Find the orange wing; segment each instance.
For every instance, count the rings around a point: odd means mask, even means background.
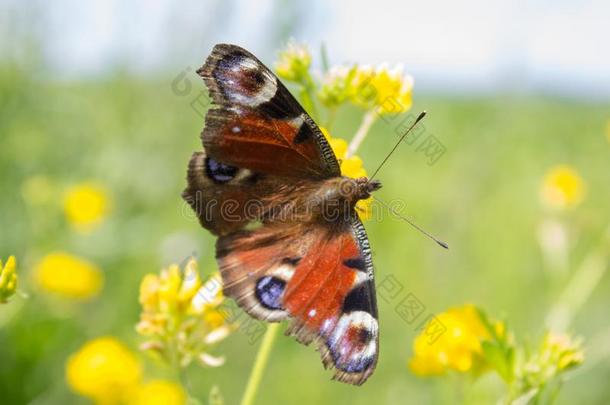
[[[339,165],[323,134],[315,123],[273,73],[251,53],[235,45],[221,44],[215,46],[203,67],[197,71],[203,77],[215,105],[207,114],[202,140],[208,156],[222,163],[260,173],[278,176],[317,179],[327,178],[340,175]]]
[[[354,216],[349,223],[344,223],[337,229],[296,225],[266,225],[254,231],[245,231],[219,238],[217,245],[217,255],[223,279],[225,295],[235,299],[242,308],[257,319],[271,321],[292,320],[286,333],[294,336],[305,345],[316,341],[325,366],[336,370],[333,378],[345,382],[360,385],[370,376],[376,365],[378,354],[378,316],[375,296],[372,265],[368,241],[361,222]]]

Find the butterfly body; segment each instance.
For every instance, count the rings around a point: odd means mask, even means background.
[[[199,73],[205,81],[215,106],[208,111],[202,137],[204,151],[194,153],[189,164],[187,178],[188,184],[183,196],[196,212],[203,227],[218,236],[216,254],[223,280],[224,293],[235,300],[249,314],[258,319],[272,322],[291,320],[286,332],[306,344],[316,342],[325,367],[336,369],[334,379],[360,385],[373,373],[378,357],[378,324],[373,269],[369,242],[355,208],[356,203],[381,187],[379,181],[341,176],[338,162],[320,129],[272,72],[250,53],[238,46],[221,44],[216,46]]]

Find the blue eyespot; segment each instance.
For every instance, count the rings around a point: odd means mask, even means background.
[[[215,182],[220,184],[225,183],[233,179],[237,173],[238,169],[237,167],[232,166],[222,163],[210,158],[206,158],[205,163],[205,167],[206,175]]]
[[[255,293],[258,300],[265,308],[275,310],[282,309],[281,304],[281,298],[285,288],[286,282],[276,277],[266,276],[261,278],[257,281]]]

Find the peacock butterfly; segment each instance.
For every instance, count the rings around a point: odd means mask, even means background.
[[[335,369],[333,379],[356,385],[364,383],[374,371],[378,359],[379,331],[373,267],[369,242],[355,208],[356,203],[381,187],[377,180],[342,178],[337,159],[318,126],[274,74],[251,53],[236,45],[220,44],[215,46],[202,68],[197,71],[207,86],[213,105],[207,113],[201,138],[204,150],[193,154],[188,166],[187,187],[182,196],[197,213],[202,226],[217,236],[216,255],[222,276],[224,293],[254,318],[271,322],[291,320],[287,333],[306,345],[315,342],[325,367]]]

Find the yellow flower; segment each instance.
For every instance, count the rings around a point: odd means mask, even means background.
[[[303,44],[298,44],[294,42],[289,42],[285,50],[281,51],[279,54],[279,58],[275,65],[275,70],[280,77],[290,81],[301,82],[307,81],[309,79],[309,75],[308,71],[310,67],[312,57],[307,47]]]
[[[130,405],[182,405],[186,404],[187,398],[186,393],[180,385],[169,381],[159,380],[153,380],[139,386],[133,397],[129,402]]]
[[[98,185],[91,183],[84,183],[73,187],[67,191],[64,200],[64,210],[67,220],[78,230],[86,232],[90,231],[100,224],[108,214],[109,208],[109,198],[105,189]]]
[[[399,65],[390,70],[385,64],[374,68],[369,66],[355,66],[351,67],[335,67],[329,70],[323,81],[323,84],[318,94],[321,101],[324,105],[331,107],[337,106],[348,100],[354,104],[366,110],[376,109],[379,114],[396,114],[405,112],[412,107],[412,97],[413,81],[412,77],[403,73],[403,68]]]
[[[154,274],[147,274],[143,279],[140,286],[140,302],[145,312],[151,312],[170,313],[176,311],[192,314],[203,314],[206,310],[214,308],[221,304],[224,298],[222,294],[222,282],[219,273],[213,274],[203,285],[197,269],[197,262],[193,258],[186,263],[183,276],[178,265],[170,265],[168,269],[163,269],[159,276]]]
[[[610,120],[608,120],[606,126],[606,137],[609,143],[610,143]]]
[[[584,182],[578,173],[572,167],[565,165],[560,165],[552,168],[548,171],[544,178],[541,190],[541,199],[546,206],[557,209],[562,209],[575,207],[581,203],[585,194],[585,186]]]
[[[10,297],[13,296],[16,291],[18,278],[15,270],[16,268],[16,261],[14,256],[10,256],[7,261],[4,267],[0,259],[0,303],[6,303]]]
[[[88,342],[69,358],[66,365],[66,379],[72,390],[81,395],[89,398],[99,404],[115,404],[124,403],[138,385],[141,377],[141,368],[140,364],[132,352],[122,343],[114,337],[101,337]]]
[[[205,322],[213,329],[218,328],[222,326],[226,323],[226,317],[224,313],[220,311],[216,310],[209,310],[203,314]]]
[[[437,316],[436,320],[443,328],[432,342],[425,329],[414,341],[413,348],[414,354],[408,365],[414,373],[422,376],[442,374],[449,370],[455,370],[459,372],[466,372],[483,366],[481,341],[491,338],[480,318],[476,308],[472,304],[457,308],[453,308]]]
[[[144,277],[140,286],[140,302],[142,306],[140,321],[136,326],[137,332],[149,339],[142,345],[142,350],[149,350],[169,362],[174,361],[176,353],[180,357],[178,362],[180,366],[186,366],[197,358],[203,365],[214,366],[222,365],[223,360],[207,353],[208,349],[228,336],[234,325],[228,324],[226,317],[217,309],[223,302],[221,277],[217,272],[202,284],[197,267],[197,262],[191,258],[181,273],[180,266],[172,265],[161,271],[159,275],[149,274]]]
[[[404,75],[402,66],[398,66],[391,70],[384,65],[377,68],[370,84],[376,89],[376,104],[380,106],[379,112],[382,114],[395,114],[405,112],[411,108],[412,104],[412,97],[413,81],[412,76]]]
[[[318,92],[318,96],[321,102],[328,107],[336,107],[342,104],[352,97],[356,90],[353,85],[353,80],[356,73],[357,67],[333,66],[326,74],[323,79],[322,85]]]
[[[222,280],[219,272],[215,272],[210,277],[197,291],[196,295],[192,298],[191,303],[190,312],[196,314],[203,314],[209,310],[213,310],[223,303],[224,299],[224,296],[222,292]]]
[[[104,280],[102,271],[95,265],[81,258],[62,252],[57,252],[46,255],[35,267],[34,272],[34,279],[40,287],[45,290],[63,297],[78,300],[86,300],[97,296],[102,289]]]
[[[159,303],[158,293],[157,292],[159,288],[159,283],[160,281],[158,276],[154,274],[147,274],[143,279],[140,286],[140,290],[139,301],[142,306],[144,310],[155,310]]]
[[[161,271],[158,291],[159,301],[160,311],[169,313],[175,311],[178,305],[178,294],[182,281],[179,267],[174,264],[169,266],[169,268]]]
[[[348,146],[346,140],[331,137],[327,129],[322,127],[321,130],[327,139],[335,155],[339,161],[340,165],[341,174],[346,177],[355,178],[367,177],[367,173],[363,166],[363,162],[358,156],[354,155],[346,158]],[[367,199],[358,201],[356,204],[356,209],[361,219],[365,220],[370,218],[372,214],[372,197]]]
[[[183,278],[178,294],[177,298],[181,305],[190,305],[193,298],[198,291],[201,286],[201,280],[199,275],[197,263],[194,259],[190,259],[185,266]]]

